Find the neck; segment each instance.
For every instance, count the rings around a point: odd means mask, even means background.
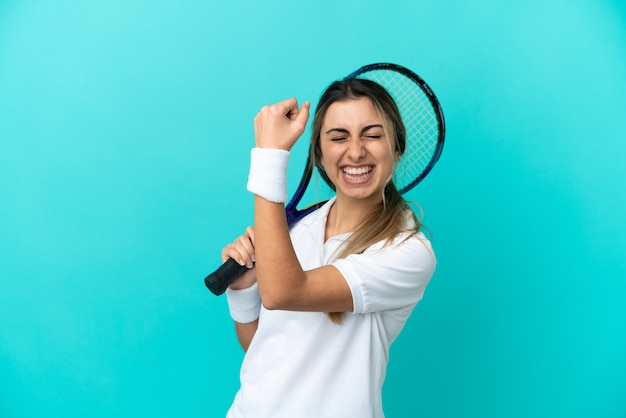
[[[328,239],[334,236],[353,231],[373,212],[379,208],[380,201],[372,202],[355,201],[348,199],[342,199],[341,196],[337,196],[337,199],[331,208],[326,221],[325,238]]]

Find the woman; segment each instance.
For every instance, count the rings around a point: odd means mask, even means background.
[[[250,268],[226,290],[230,312],[235,322],[238,339],[246,353],[241,371],[241,386],[227,417],[333,417],[350,418],[384,417],[381,394],[390,347],[422,295],[435,269],[435,259],[429,242],[421,232],[419,222],[395,187],[392,178],[395,166],[405,149],[405,131],[397,106],[386,90],[374,82],[358,79],[345,79],[332,84],[321,97],[314,117],[310,148],[311,157],[323,176],[333,184],[336,194],[330,201],[288,230],[283,203],[286,199],[285,172],[289,151],[304,130],[309,116],[310,103],[299,106],[294,98],[263,108],[255,118],[256,147],[252,152],[248,189],[254,193],[254,226],[223,250],[222,259],[232,258]]]

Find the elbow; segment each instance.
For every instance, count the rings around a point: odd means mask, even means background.
[[[306,285],[307,279],[306,273],[301,270],[297,271],[290,270],[276,271],[272,270],[267,272],[257,263],[257,281],[262,303],[266,310],[289,310],[298,305]]]
[[[287,299],[283,292],[272,292],[269,291],[265,292],[261,292],[261,297],[262,303],[265,309],[270,310],[285,310],[288,308],[289,304]]]
[[[272,300],[271,301],[267,301],[263,300],[262,303],[263,307],[267,310],[271,311],[275,310],[279,310],[283,309],[281,305],[276,303]]]
[[[297,300],[298,291],[293,286],[265,283],[259,282],[259,289],[262,303],[266,310],[289,310],[293,307]]]

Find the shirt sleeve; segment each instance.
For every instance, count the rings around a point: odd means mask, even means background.
[[[406,239],[406,235],[397,237],[392,243],[385,246],[382,242],[374,245],[361,254],[352,254],[345,258],[337,260],[332,263],[342,274],[346,280],[351,290],[353,299],[353,314],[366,313],[383,311],[395,309],[416,304],[422,298],[424,291],[434,272],[436,264],[435,256],[429,241],[420,233]]]

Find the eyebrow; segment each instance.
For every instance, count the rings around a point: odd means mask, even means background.
[[[361,131],[361,135],[367,131],[375,128],[379,128],[383,129],[383,126],[380,124],[371,124],[373,125],[368,125],[364,127]],[[333,132],[345,133],[349,133],[348,129],[342,128],[332,128],[327,131],[324,133],[329,134]]]

